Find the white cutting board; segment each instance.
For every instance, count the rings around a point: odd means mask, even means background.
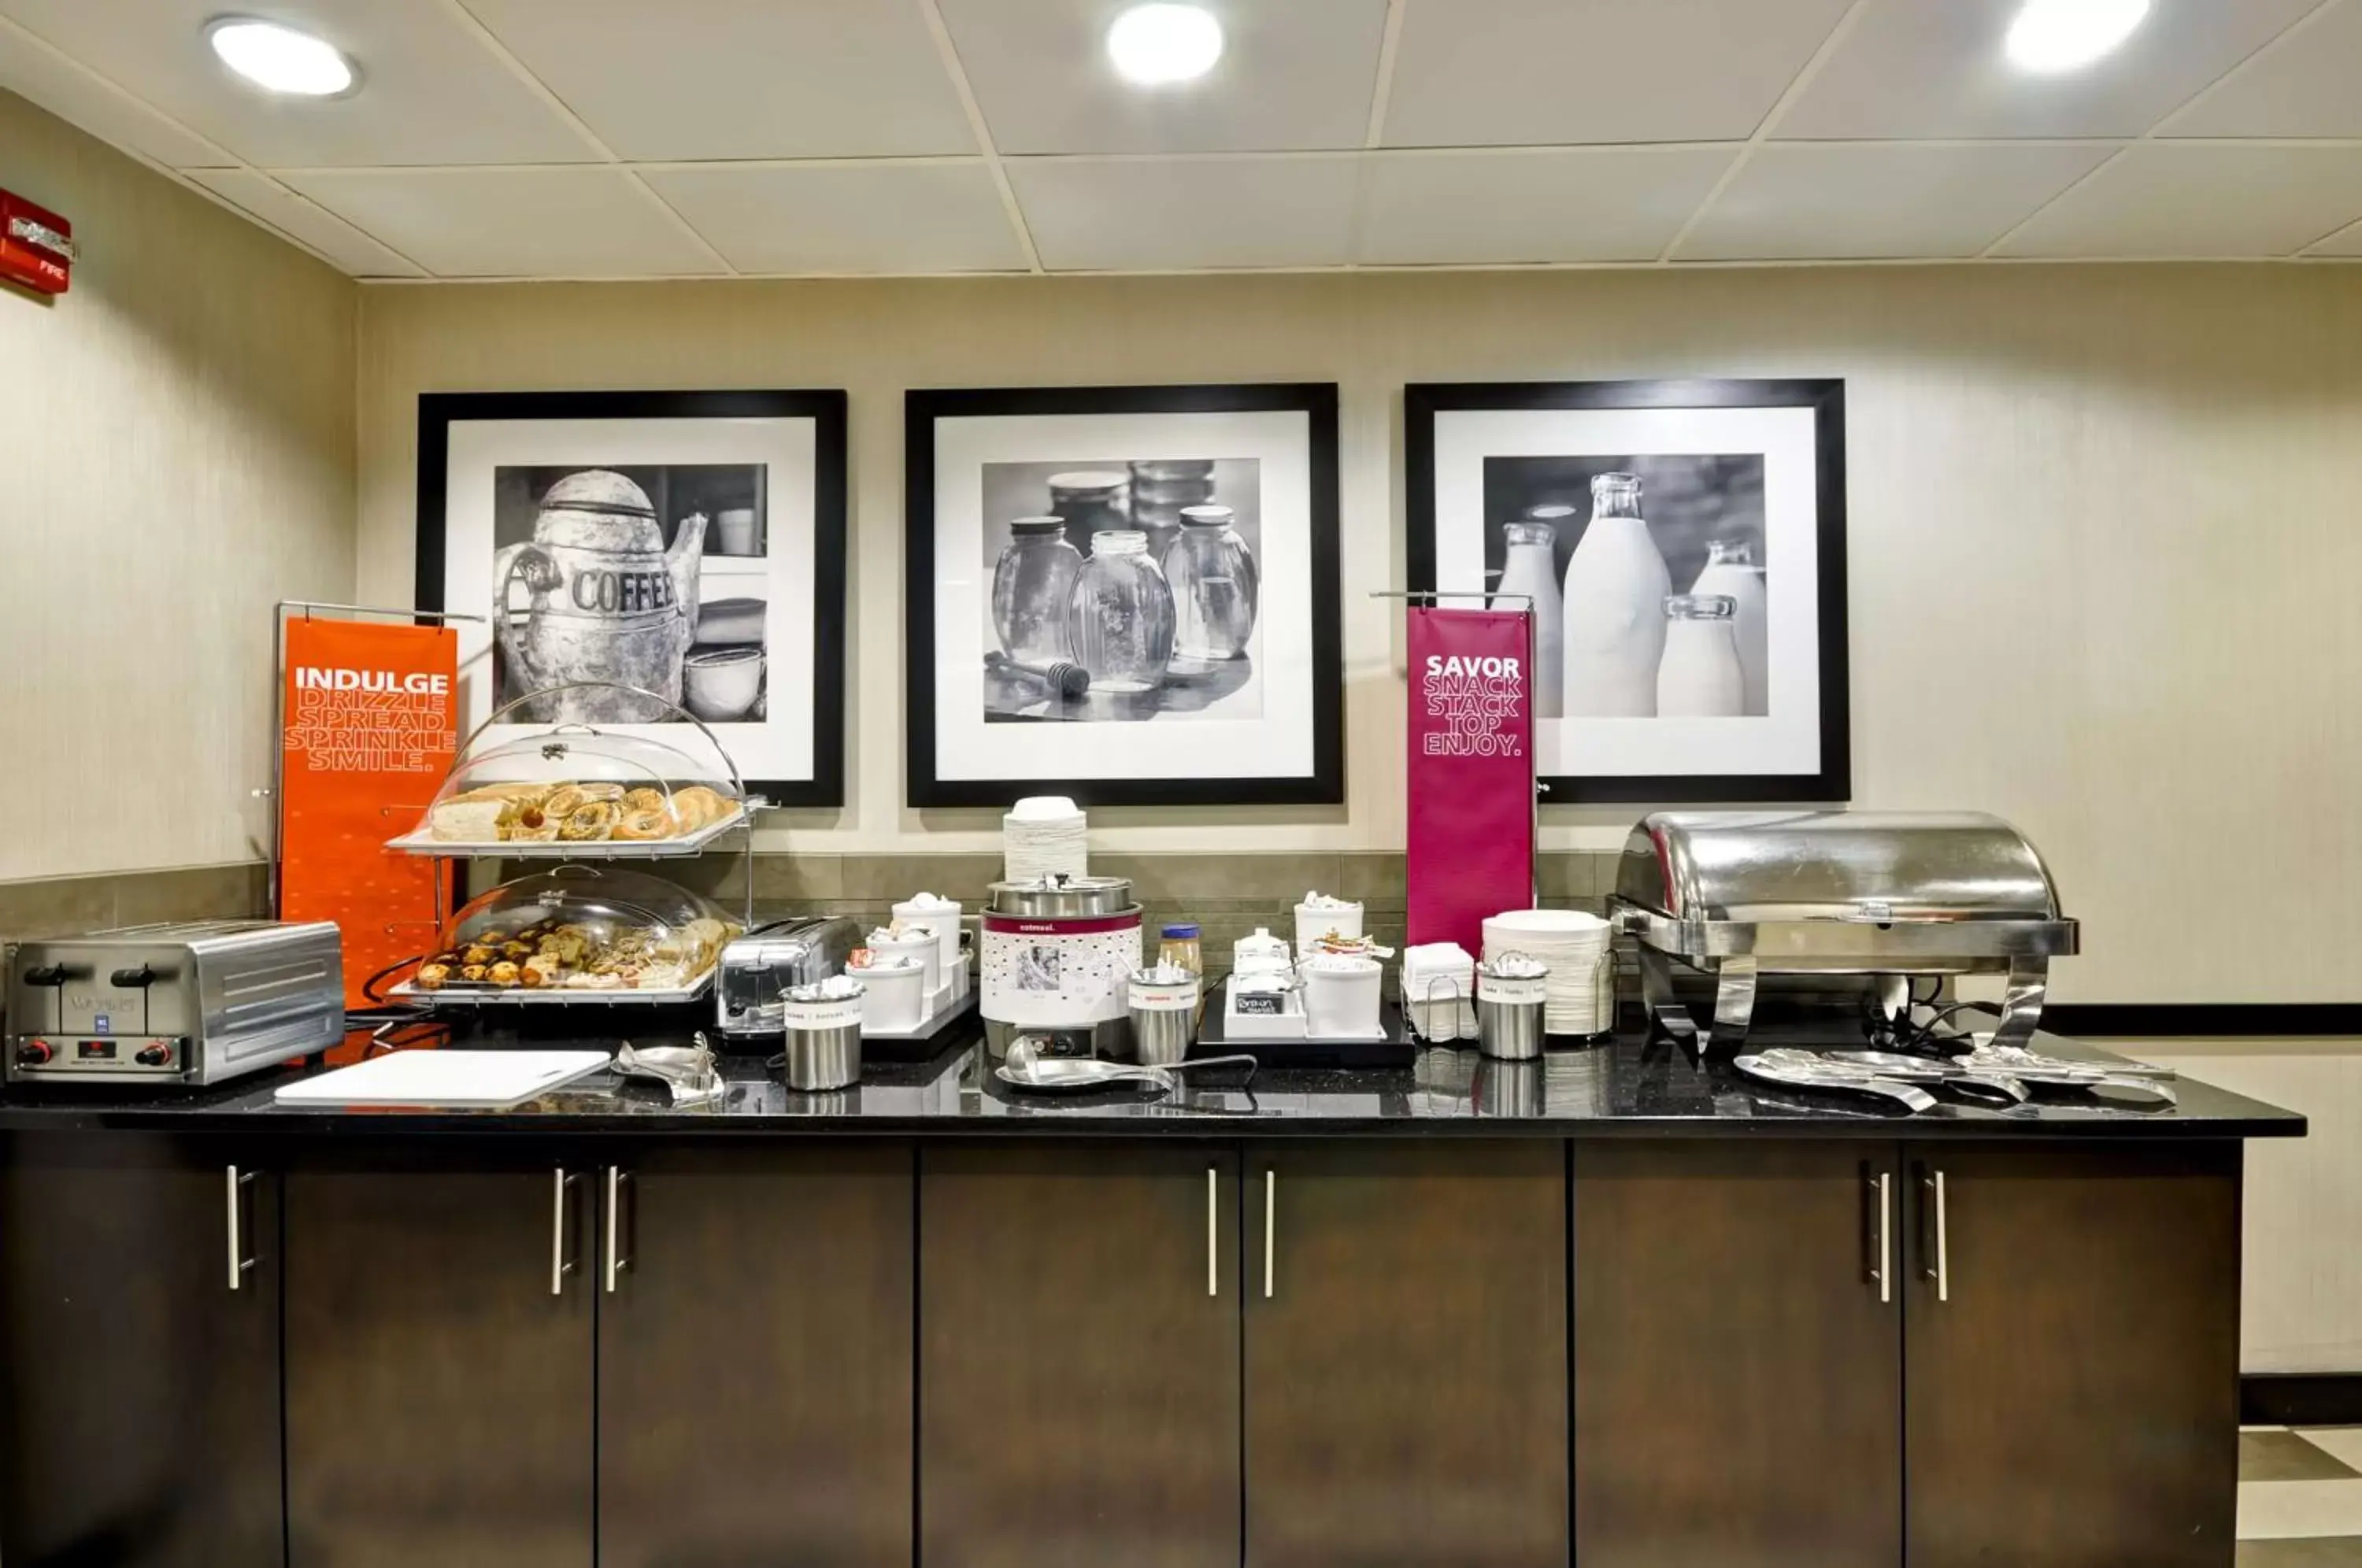
[[[300,1105],[392,1105],[492,1109],[510,1107],[611,1065],[609,1054],[591,1050],[551,1051],[417,1049],[400,1051],[276,1089],[276,1103]]]

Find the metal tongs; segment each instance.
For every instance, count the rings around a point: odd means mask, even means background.
[[[995,1076],[1012,1088],[1054,1092],[1078,1092],[1132,1083],[1146,1084],[1164,1093],[1175,1088],[1175,1073],[1215,1066],[1246,1066],[1250,1084],[1260,1062],[1249,1054],[1210,1057],[1162,1066],[1123,1064],[1089,1057],[1046,1057],[1040,1055],[1028,1038],[1021,1036],[1013,1040]]]

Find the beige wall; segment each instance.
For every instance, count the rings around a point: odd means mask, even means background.
[[[269,783],[273,602],[284,598],[346,599],[352,590],[354,284],[326,266],[9,94],[0,91],[0,184],[68,217],[83,251],[70,293],[51,304],[0,286],[0,571],[8,590],[0,624],[0,712],[16,813],[0,841],[0,879],[253,860],[266,851],[268,813],[249,792]]]
[[[797,813],[766,835],[774,849],[987,848],[993,813],[907,812],[901,798],[900,396],[905,387],[1295,379],[1341,381],[1350,802],[1341,810],[1096,812],[1100,842],[1128,850],[1381,848],[1399,844],[1401,700],[1396,611],[1366,593],[1400,581],[1399,388],[1405,381],[1835,374],[1849,380],[1856,802],[1862,807],[1979,806],[2009,814],[2047,852],[2088,933],[2088,955],[2065,967],[2060,994],[2090,1000],[2362,999],[2362,966],[2322,961],[2361,944],[2362,629],[2347,587],[2362,578],[2362,271],[2342,267],[2052,267],[367,288],[361,307],[359,582],[371,600],[403,600],[411,586],[414,398],[422,390],[841,385],[852,391],[855,558],[850,804],[842,813]],[[1629,812],[1549,812],[1548,842],[1613,847]]]

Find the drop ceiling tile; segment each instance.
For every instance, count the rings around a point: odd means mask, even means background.
[[[275,167],[587,160],[597,156],[579,134],[459,21],[430,0],[292,0],[288,3],[226,5],[223,0],[0,0],[0,12],[248,163]],[[204,22],[226,11],[262,13],[305,28],[334,42],[359,63],[361,89],[344,98],[325,101],[276,98],[234,77],[215,59],[201,32]]]
[[[647,182],[741,271],[793,273],[905,273],[1025,270],[1027,263],[999,192],[981,160],[949,164],[882,161],[760,168],[729,165],[645,171]]]
[[[422,270],[326,210],[254,172],[239,170],[198,170],[187,176],[268,225],[305,243],[349,275],[359,277],[423,277]]]
[[[628,160],[695,160],[975,153],[977,141],[919,5],[836,0],[466,0],[472,13],[621,156]]]
[[[1831,139],[2125,137],[2139,135],[2315,6],[2319,0],[2170,0],[2156,5],[2146,21],[2119,50],[2081,71],[2052,76],[2018,72],[2004,58],[2003,39],[2023,0],[1874,0],[1772,132],[1781,138]]]
[[[2300,250],[2362,216],[2362,148],[2148,143],[2137,145],[2036,216],[1997,253],[2015,257],[2272,257]]]
[[[309,198],[402,251],[439,277],[592,277],[704,274],[722,271],[657,202],[614,168],[525,170],[342,170],[288,174],[285,182]]]
[[[943,15],[999,151],[1006,153],[1086,153],[1284,150],[1360,148],[1365,138],[1387,0],[1204,0],[1225,28],[1225,53],[1210,73],[1193,83],[1145,89],[1124,83],[1108,61],[1104,35],[1129,0],[940,0]]]
[[[32,34],[0,18],[0,87],[14,92],[101,139],[171,168],[227,165],[237,161],[227,151],[181,127],[140,100],[107,83]]]
[[[1379,154],[1366,160],[1360,260],[1378,264],[1562,262],[1653,259],[1679,230],[1736,156],[1736,149],[1587,148],[1505,152]]]
[[[1356,158],[1330,157],[1150,160],[1014,160],[1007,169],[1046,269],[1164,271],[1205,268],[1341,266],[1352,259]]]
[[[2178,137],[2362,138],[2362,4],[2346,0],[2328,6],[2277,41],[2184,114],[2177,115],[2161,133]]]
[[[1760,148],[1685,237],[1675,258],[1683,260],[1971,258],[2107,158],[2113,149],[2103,143],[2054,143],[1942,147],[1853,144],[1775,145]]]
[[[1846,0],[1410,0],[1402,25],[1383,136],[1388,147],[1724,140],[1747,138],[1847,9]]]

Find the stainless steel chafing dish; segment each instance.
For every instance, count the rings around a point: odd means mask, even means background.
[[[1760,977],[1784,974],[1871,976],[1890,1014],[1904,1007],[1911,977],[1995,974],[2008,977],[1995,1045],[2024,1045],[2038,1026],[2050,958],[2079,951],[2079,925],[2062,915],[2053,881],[2034,846],[2005,822],[1983,813],[1666,813],[1650,814],[1628,837],[1608,912],[1638,942],[1644,998],[1653,1029],[1694,1042],[1697,1029],[1673,993],[1673,960],[1716,978],[1712,1043],[1719,1049],[1745,1040]]]

